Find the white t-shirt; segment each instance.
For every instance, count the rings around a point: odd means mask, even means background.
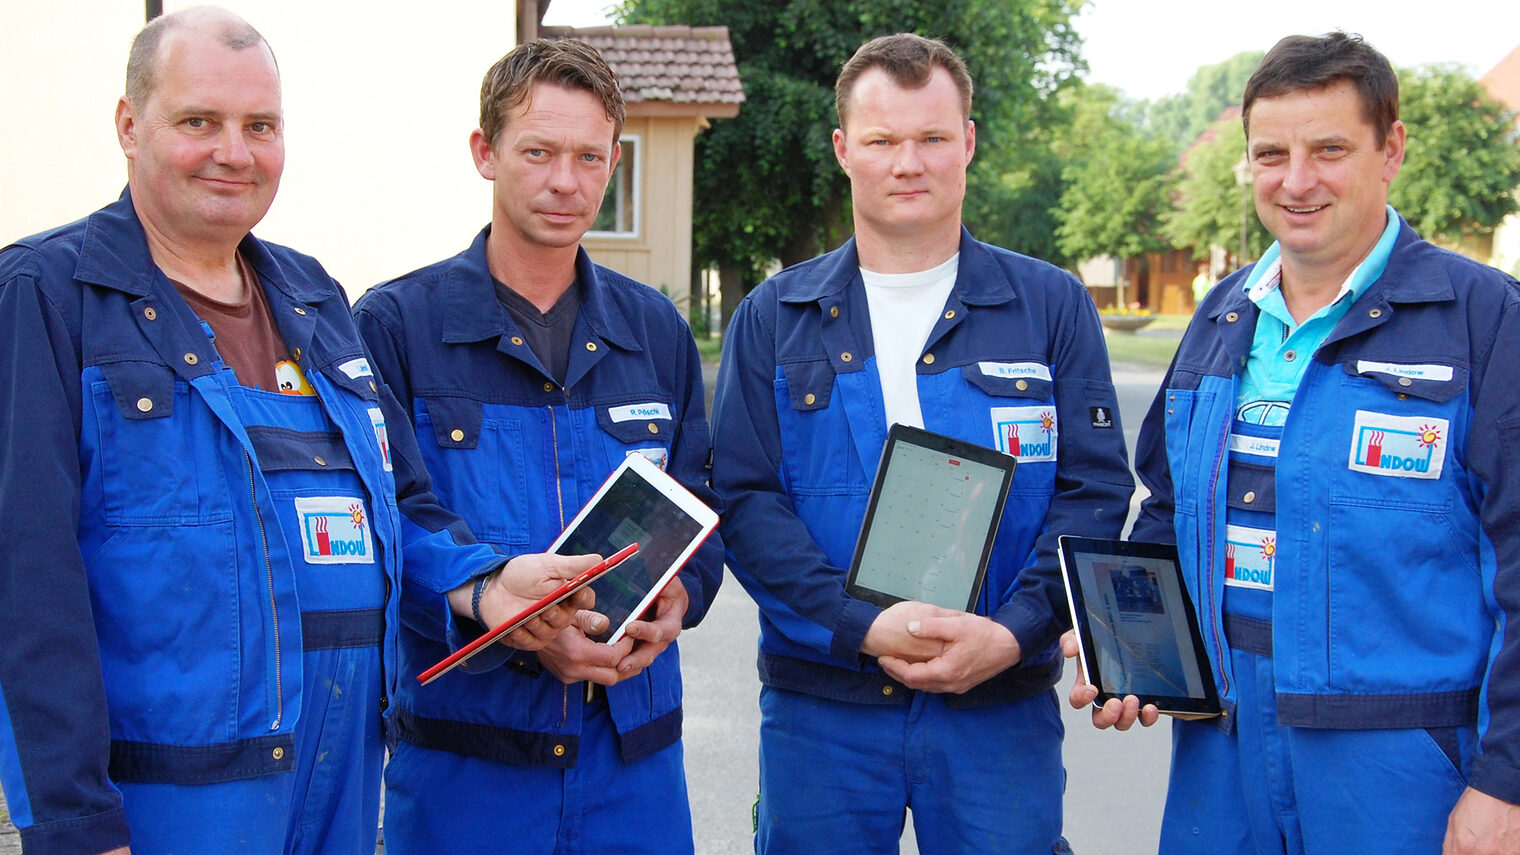
[[[903,274],[883,274],[860,268],[865,287],[874,342],[876,363],[882,389],[887,425],[898,423],[924,428],[916,381],[916,364],[924,349],[929,335],[941,315],[956,280],[959,253],[929,270]]]

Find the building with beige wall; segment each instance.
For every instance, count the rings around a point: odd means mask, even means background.
[[[369,286],[462,250],[489,217],[490,187],[473,169],[467,138],[477,123],[479,82],[486,68],[516,43],[516,13],[511,4],[457,0],[436,4],[381,0],[358,3],[316,3],[297,0],[228,0],[225,4],[261,31],[272,45],[281,68],[286,116],[287,163],[279,195],[256,234],[314,255],[355,295]],[[130,0],[53,0],[49,2],[7,3],[0,48],[0,244],[82,217],[115,198],[125,185],[125,164],[113,128],[114,106],[122,91],[129,44],[144,22],[144,4]],[[165,0],[165,12],[196,4]]]

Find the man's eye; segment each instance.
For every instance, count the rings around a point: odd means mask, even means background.
[[[192,128],[199,129],[205,127],[207,124],[207,120],[201,117],[191,117],[185,121],[185,124]]]
[[[272,123],[266,122],[253,122],[249,127],[252,132],[258,134],[265,134],[270,132],[274,129]]]

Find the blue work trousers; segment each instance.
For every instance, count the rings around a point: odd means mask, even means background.
[[[907,809],[911,809],[921,855],[979,855],[992,852],[1014,855],[1046,855],[1071,851],[1061,835],[1065,775],[1060,756],[1064,731],[1053,692],[1043,692],[1019,702],[971,709],[950,709],[940,695],[918,691],[903,705],[870,705],[835,701],[765,686],[761,694],[760,792],[756,852],[765,855],[897,855]]]
[[[505,764],[400,742],[386,770],[385,840],[387,855],[505,852],[520,855],[689,855],[695,850],[680,741],[631,765],[622,761],[614,725],[605,699],[585,704],[576,766],[567,769]]]

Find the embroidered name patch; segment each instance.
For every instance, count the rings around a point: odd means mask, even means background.
[[[306,561],[312,564],[375,564],[370,522],[363,499],[351,497],[335,496],[331,497],[307,497],[294,499],[301,531],[302,542]]]
[[[1450,424],[1446,419],[1403,417],[1358,410],[1355,416],[1348,467],[1353,470],[1375,475],[1424,479],[1438,479],[1442,471]]]
[[[1276,546],[1276,531],[1226,524],[1225,583],[1228,586],[1272,591]]]
[[[1276,439],[1250,436],[1233,433],[1229,436],[1228,445],[1229,451],[1233,452],[1275,458],[1279,455],[1280,440]]]
[[[361,377],[372,377],[373,373],[367,359],[361,357],[347,361],[338,365],[339,370],[351,379],[357,380]]]
[[[372,407],[367,410],[373,427],[376,439],[381,455],[384,471],[393,472],[386,424],[383,414],[379,408]]]
[[[1446,382],[1453,378],[1453,369],[1449,366],[1434,364],[1403,364],[1368,361],[1358,361],[1355,368],[1359,374],[1380,373],[1406,378]]]
[[[985,362],[978,362],[978,366],[984,375],[1003,378],[1022,378],[1048,381],[1052,379],[1049,368],[1043,364],[1032,362],[1011,363],[1001,362]]]
[[[994,445],[998,450],[1027,462],[1052,462],[1057,459],[1058,441],[1058,426],[1054,406],[1033,407],[999,407],[991,410]]]
[[[668,406],[664,403],[653,402],[642,404],[609,408],[609,416],[614,423],[618,423],[631,420],[641,420],[658,419],[671,420],[671,414]]]

